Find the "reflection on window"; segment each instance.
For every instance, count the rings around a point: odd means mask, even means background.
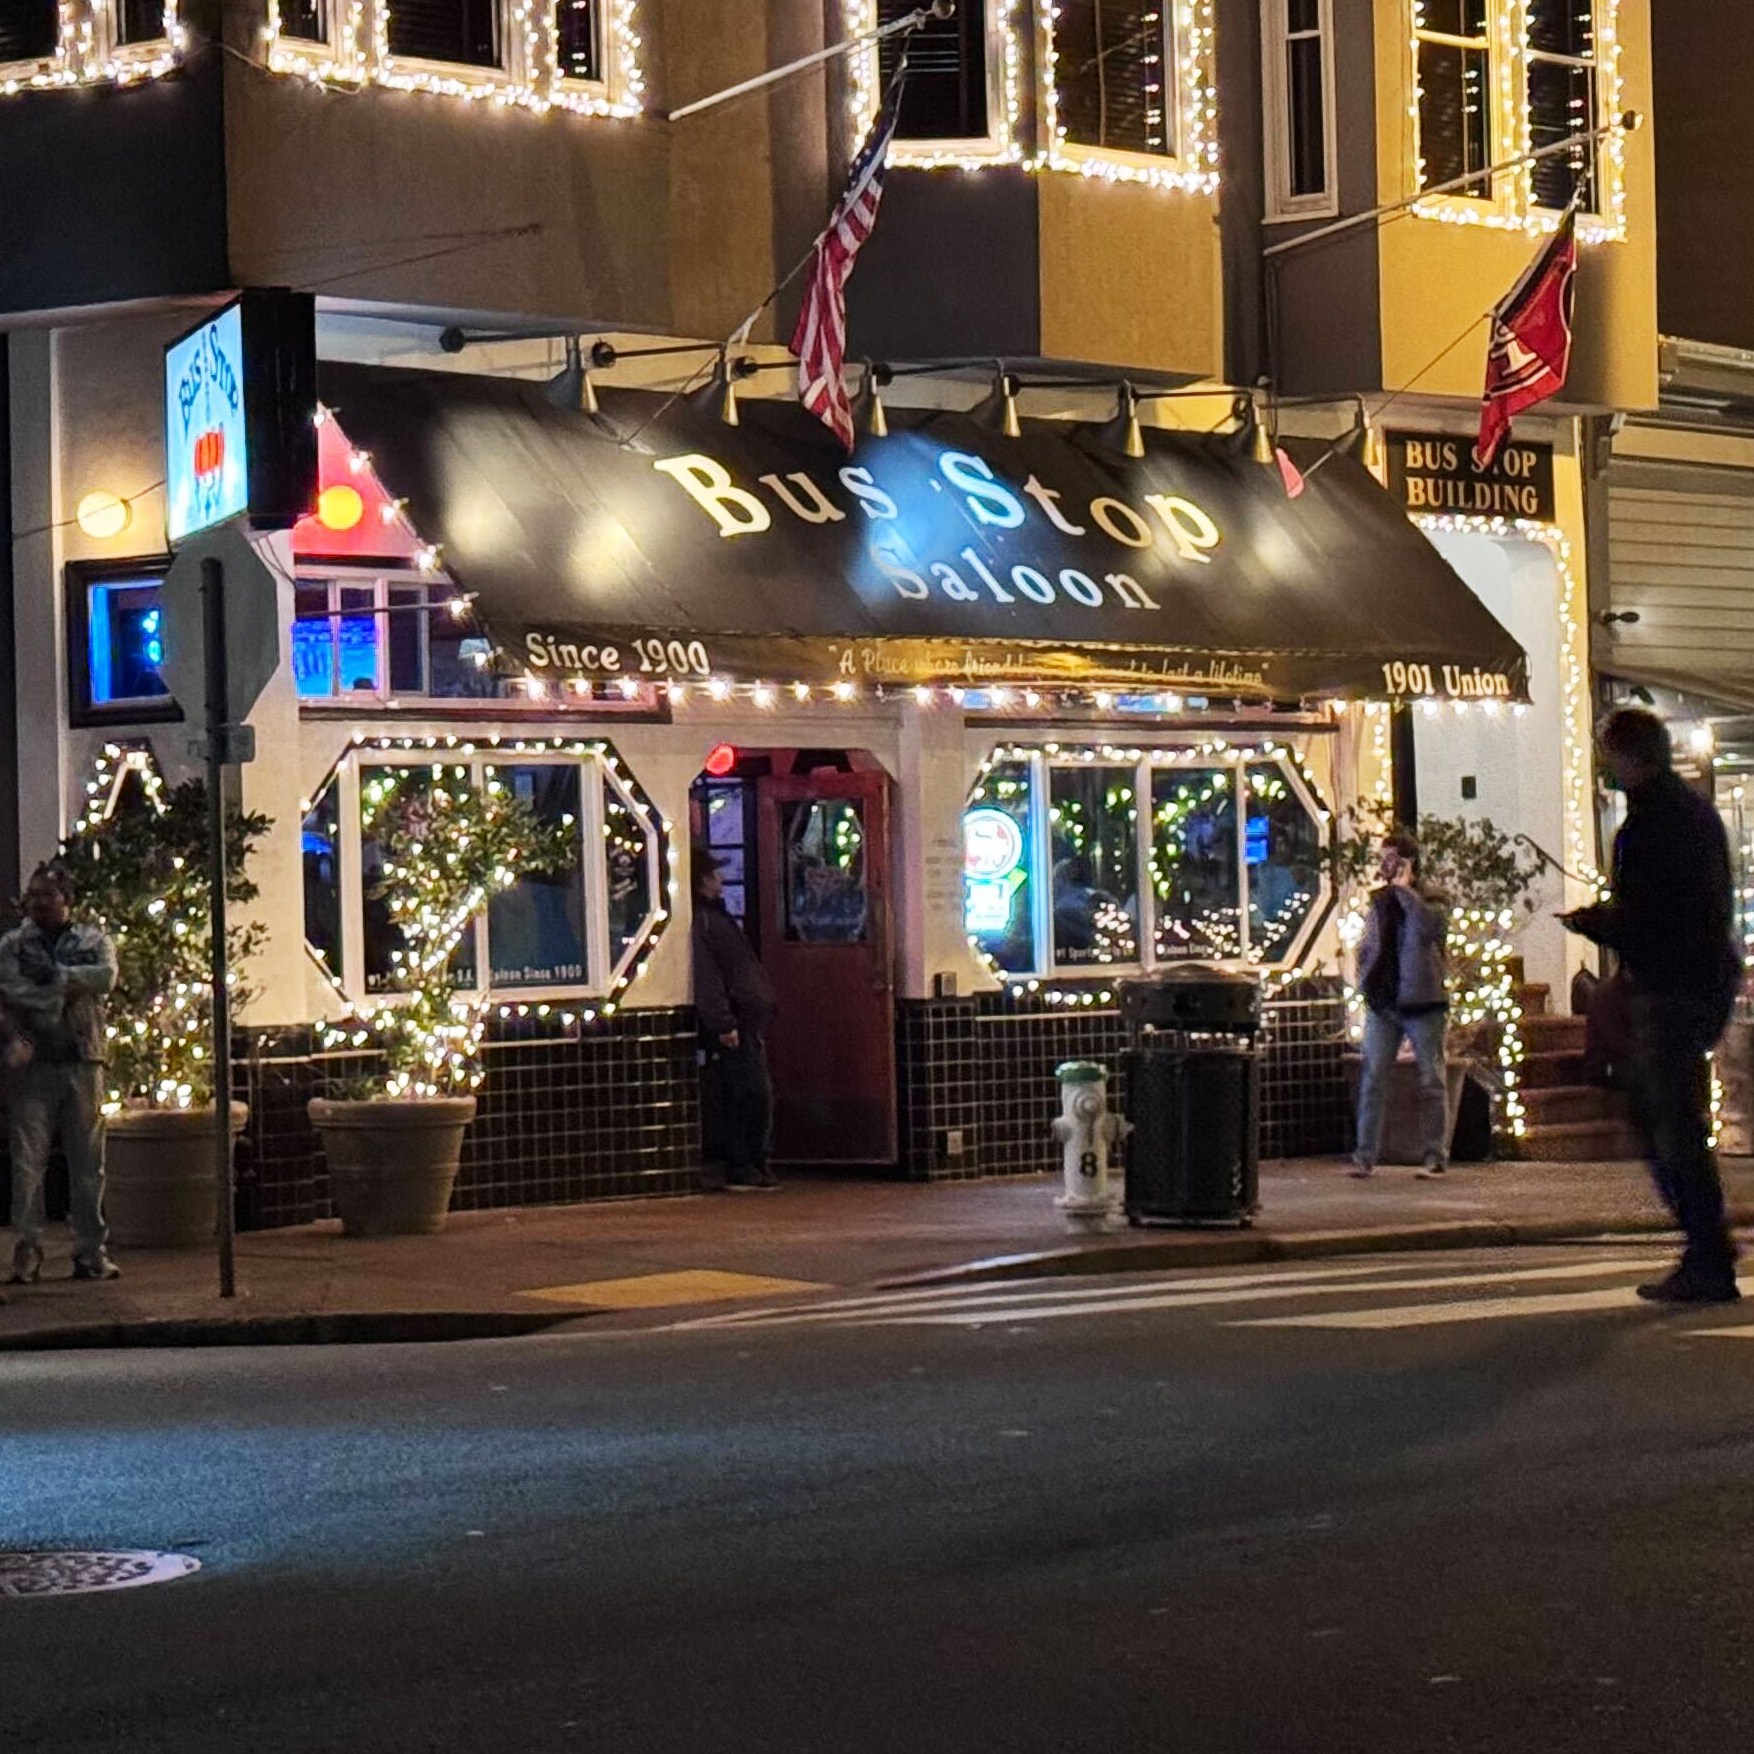
[[[1001,762],[988,770],[963,816],[965,930],[983,953],[1005,972],[1032,973],[1037,963],[1030,856],[1032,793],[1032,768],[1027,762]]]
[[[1152,778],[1150,865],[1156,917],[1155,946],[1158,960],[1234,958],[1240,954],[1235,798],[1232,769],[1176,768],[1157,771]]]
[[[301,579],[296,588],[291,652],[298,696],[316,700],[372,694],[388,697],[495,698],[502,693],[501,681],[487,666],[488,642],[453,611],[461,601],[450,587],[402,582],[393,577],[362,581]]]
[[[1054,73],[1058,122],[1070,144],[1161,156],[1175,152],[1171,42],[1168,0],[1058,0],[1053,13]]]
[[[613,781],[604,787],[603,851],[604,855],[604,891],[608,915],[610,962],[616,966],[639,937],[652,910],[651,841],[649,825]]]
[[[492,986],[501,989],[579,986],[584,981],[587,961],[583,862],[563,872],[526,874],[489,899],[487,927]],[[529,807],[541,822],[578,829],[581,819],[581,768],[576,762],[553,765],[521,764],[494,768],[489,784],[505,787]]]
[[[1134,962],[1139,959],[1138,816],[1135,768],[1130,767],[1084,766],[1051,769],[1049,795],[1053,960],[1059,968]]]
[[[1528,0],[1527,95],[1531,151],[1587,134],[1597,126],[1595,0]],[[1581,140],[1571,152],[1558,152],[1531,165],[1530,172],[1535,205],[1561,211],[1576,197],[1582,211],[1597,211],[1596,188],[1597,144]]]
[[[87,618],[89,701],[95,706],[164,699],[170,690],[159,672],[165,655],[160,580],[153,579],[102,582],[88,587]]]
[[[1278,765],[1258,764],[1247,768],[1246,856],[1248,865],[1249,949],[1253,959],[1269,962],[1284,960],[1317,904],[1322,878],[1322,839],[1318,824],[1309,815],[1284,772]]]
[[[335,981],[341,980],[343,971],[342,918],[342,894],[340,874],[340,802],[338,785],[332,782],[306,815],[302,827],[302,852],[305,934],[306,943]]]
[[[558,72],[561,78],[592,82],[602,80],[598,0],[558,0],[555,15],[555,46]]]
[[[782,813],[786,936],[789,941],[843,944],[864,942],[867,938],[869,899],[866,885],[865,838],[862,806],[857,800],[831,799],[786,804]]]
[[[1492,162],[1492,105],[1487,0],[1426,0],[1414,10],[1420,25],[1416,31],[1420,187],[1429,189],[1472,172],[1485,171]],[[1479,198],[1491,195],[1489,180],[1482,177],[1462,192]]]

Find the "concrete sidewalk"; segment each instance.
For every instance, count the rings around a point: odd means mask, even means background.
[[[1250,1229],[1143,1229],[1074,1237],[1051,1205],[1057,1185],[1045,1178],[927,1185],[800,1175],[771,1195],[753,1193],[454,1214],[440,1236],[361,1241],[343,1238],[334,1223],[240,1236],[237,1243],[238,1297],[219,1299],[215,1254],[118,1251],[125,1277],[107,1286],[69,1282],[65,1235],[55,1237],[42,1284],[12,1289],[0,1316],[0,1350],[58,1346],[444,1338],[516,1333],[605,1311],[663,1308],[922,1278],[987,1278],[1148,1269],[1404,1248],[1473,1247],[1663,1229],[1641,1164],[1492,1164],[1460,1167],[1439,1184],[1390,1168],[1365,1183],[1347,1177],[1342,1159],[1275,1163],[1262,1172],[1261,1210]],[[1738,1222],[1754,1223],[1754,1159],[1725,1160],[1725,1181]]]

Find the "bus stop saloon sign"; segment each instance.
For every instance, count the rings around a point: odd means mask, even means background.
[[[1391,491],[1412,514],[1490,517],[1551,523],[1556,517],[1552,444],[1513,441],[1503,444],[1489,469],[1475,467],[1470,439],[1451,434],[1391,430],[1385,434]]]
[[[167,346],[165,353],[165,465],[168,533],[171,544],[246,514],[258,528],[288,528],[314,506],[317,480],[316,385],[314,300],[311,295],[281,290],[249,291]]]

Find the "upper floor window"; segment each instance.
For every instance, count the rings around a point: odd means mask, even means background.
[[[1429,190],[1471,176],[1459,196],[1495,205],[1514,217],[1532,210],[1558,212],[1575,203],[1585,213],[1604,214],[1602,151],[1594,132],[1607,112],[1603,94],[1613,63],[1604,61],[1602,15],[1617,0],[1412,0],[1418,187]],[[1485,174],[1494,163],[1571,141],[1573,146],[1493,179]]]
[[[395,0],[389,9],[387,36],[389,51],[396,56],[485,68],[504,66],[500,26],[500,0]]]
[[[164,0],[114,0],[115,24],[115,39],[121,45],[134,45],[163,40],[167,33]]]
[[[637,115],[643,87],[633,0],[329,0],[270,0],[270,68],[336,80],[382,83],[401,88],[597,114]]]
[[[0,10],[0,63],[18,63],[50,60],[56,56],[60,42],[60,16],[58,0],[13,0]]]
[[[899,139],[956,141],[987,138],[990,131],[988,96],[988,39],[983,0],[964,0],[949,19],[932,18],[916,30],[884,39],[878,51],[879,88],[886,89],[900,60],[905,39],[909,72],[903,94],[897,132]],[[877,0],[876,24],[888,25],[916,11],[914,0]]]
[[[1177,154],[1173,34],[1167,0],[1060,0],[1053,12],[1053,72],[1057,119],[1064,141],[1071,145],[1157,156]]]
[[[1335,211],[1332,147],[1333,30],[1331,0],[1263,0],[1264,85],[1267,152],[1267,213],[1274,217],[1296,217]]]
[[[69,563],[65,585],[70,714],[74,725],[142,723],[175,718],[180,714],[161,673],[165,641],[161,601],[162,580],[168,562],[162,559]]]

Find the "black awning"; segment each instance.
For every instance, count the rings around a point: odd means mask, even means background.
[[[890,436],[863,439],[850,459],[795,402],[745,399],[736,429],[705,408],[646,392],[603,392],[600,419],[551,407],[536,384],[488,377],[331,364],[321,369],[324,401],[461,585],[510,661],[545,678],[711,674],[737,679],[1088,683],[1247,698],[1435,696],[1524,698],[1526,656],[1367,472],[1347,456],[1331,456],[1293,501],[1277,472],[1220,440],[1146,430],[1147,457],[1135,461],[1094,427],[1026,420],[1021,438],[1006,440],[960,414],[892,409]],[[1306,467],[1321,447],[1294,447]]]

